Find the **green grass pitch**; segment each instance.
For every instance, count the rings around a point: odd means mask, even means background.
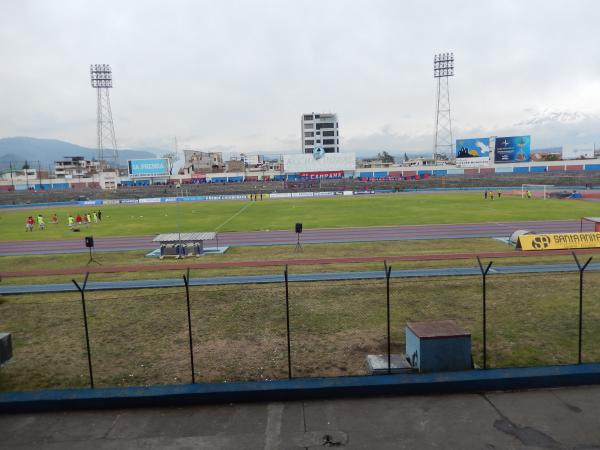
[[[374,196],[268,200],[258,201],[223,201],[120,205],[96,207],[76,206],[5,210],[0,213],[0,240],[60,239],[78,237],[67,226],[67,215],[101,209],[103,216],[102,223],[89,225],[89,229],[83,228],[82,232],[100,236],[151,235],[166,232],[177,232],[179,223],[181,231],[239,231],[292,229],[295,222],[302,222],[305,228],[328,228],[420,224],[501,222],[523,220],[578,219],[583,216],[600,216],[600,204],[575,200],[535,199],[524,199],[514,196],[504,196],[500,199],[484,200],[481,193],[446,193],[442,194],[407,194]],[[48,223],[46,231],[36,230],[32,233],[26,233],[24,223],[28,215],[36,215],[41,212]],[[50,216],[55,212],[59,215],[60,225],[50,225]]]

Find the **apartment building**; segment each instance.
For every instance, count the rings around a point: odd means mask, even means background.
[[[85,177],[89,177],[100,172],[102,168],[100,161],[93,161],[87,160],[82,156],[64,156],[65,159],[54,162],[54,169],[56,178],[65,178],[67,179]]]
[[[313,153],[316,148],[323,148],[325,153],[339,153],[339,130],[337,114],[329,113],[311,113],[301,115],[302,149],[302,153]]]
[[[218,152],[205,152],[189,150],[184,150],[184,155],[185,161],[184,166],[180,172],[184,174],[203,173],[219,173],[223,171],[225,167],[223,162],[222,153]]]

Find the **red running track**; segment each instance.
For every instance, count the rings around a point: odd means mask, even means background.
[[[305,229],[301,236],[302,244],[315,243],[365,242],[372,241],[432,239],[494,237],[509,237],[516,229],[524,229],[540,233],[551,233],[576,232],[580,231],[580,220],[558,220],[556,221],[530,221],[463,224],[411,225],[375,227],[340,228],[322,229]],[[82,235],[81,239],[21,241],[0,241],[0,256],[71,253],[87,252]],[[294,245],[297,239],[293,230],[275,230],[273,231],[239,232],[225,232],[217,234],[219,246]],[[111,251],[152,250],[158,247],[152,240],[154,236],[130,236],[126,237],[95,237],[95,251]],[[593,223],[583,223],[583,231],[593,231]],[[217,241],[208,241],[205,245],[209,247],[217,245]],[[36,235],[43,235],[43,231],[37,231]]]
[[[122,266],[94,266],[40,269],[29,271],[23,271],[1,272],[3,277],[19,277],[69,275],[92,273],[114,273],[193,269],[221,269],[226,268],[290,266],[316,265],[383,262],[404,261],[427,261],[469,259],[475,260],[478,256],[482,258],[532,257],[564,255],[570,255],[573,250],[555,250],[524,252],[512,250],[505,252],[451,253],[406,255],[339,257],[303,259],[260,260],[248,261],[212,262],[194,262],[194,260],[186,259],[172,263],[168,262],[150,265],[146,264]],[[600,249],[578,249],[577,254],[595,254],[600,253]]]

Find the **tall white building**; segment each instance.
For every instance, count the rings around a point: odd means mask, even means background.
[[[325,153],[339,153],[339,131],[337,114],[327,113],[316,114],[316,113],[302,114],[301,124],[302,138],[302,149],[303,153],[313,153],[315,148],[323,148]]]

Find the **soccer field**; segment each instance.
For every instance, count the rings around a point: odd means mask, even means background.
[[[99,236],[151,235],[165,232],[184,231],[240,231],[292,229],[295,222],[302,222],[305,228],[330,228],[393,225],[459,223],[501,222],[521,220],[539,220],[578,219],[583,216],[600,216],[600,204],[575,200],[539,199],[523,199],[512,195],[493,200],[484,200],[481,193],[410,194],[280,200],[191,202],[105,206],[97,207],[74,206],[51,208],[38,208],[4,211],[0,214],[0,240],[64,239],[77,236],[67,226],[67,216],[99,209],[102,211],[102,223],[91,225],[81,231]],[[45,231],[36,230],[32,233],[26,233],[24,225],[26,216],[42,213],[48,225]],[[55,212],[59,215],[60,225],[50,225],[50,216]]]

